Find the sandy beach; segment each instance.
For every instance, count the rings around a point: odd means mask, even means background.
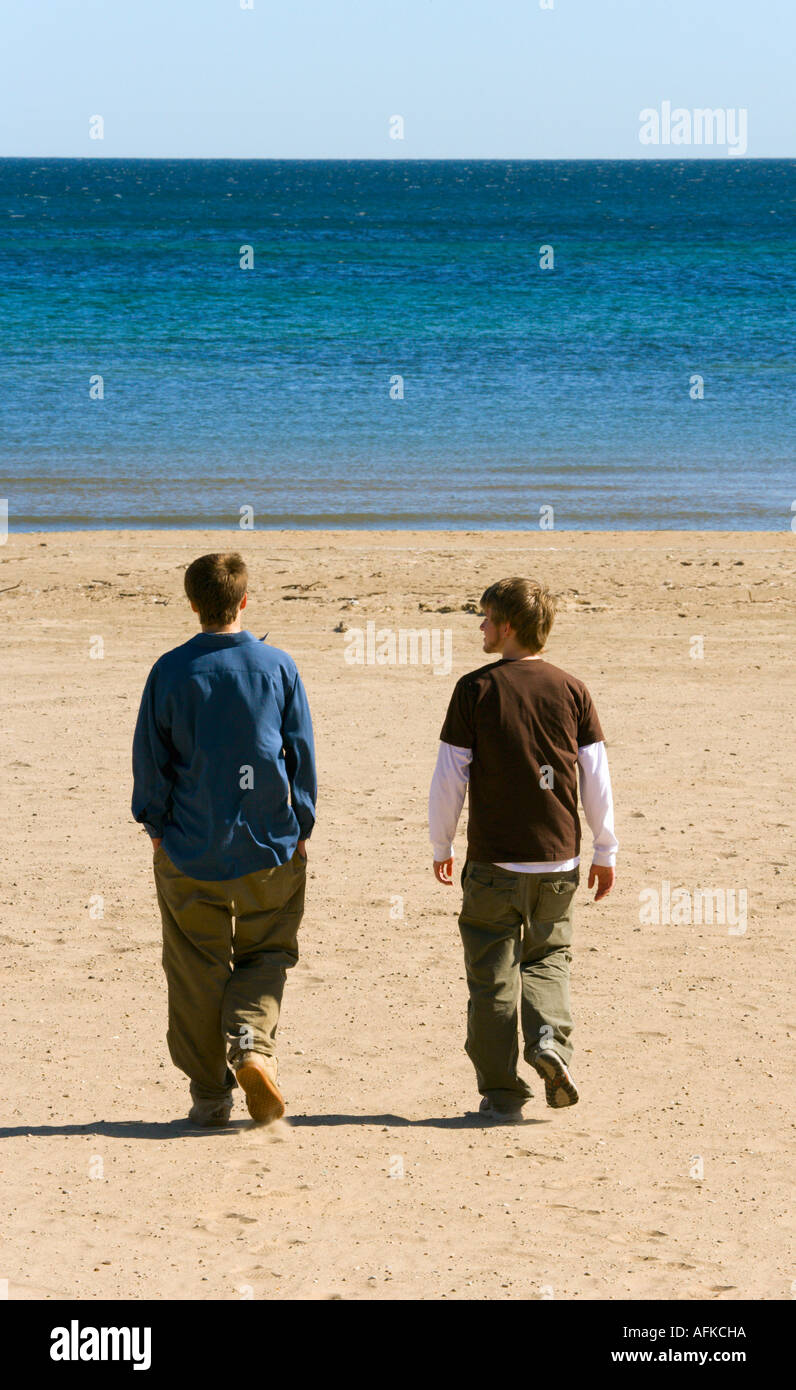
[[[789,532],[106,532],[12,534],[0,549],[4,862],[0,948],[3,981],[2,1260],[10,1299],[785,1299],[793,1296],[793,1035],[793,737],[796,538]],[[181,589],[184,566],[199,553],[239,548],[251,570],[246,626],[296,657],[312,704],[321,785],[298,967],[289,974],[280,1031],[280,1064],[289,1122],[254,1130],[238,1092],[230,1130],[204,1133],[187,1126],[188,1084],[167,1056],[160,932],[147,839],[130,817],[130,742],[142,686],[154,659],[198,630]],[[475,606],[486,583],[517,572],[544,580],[561,599],[547,657],[587,682],[606,732],[620,843],[617,886],[606,903],[590,904],[583,877],[575,908],[573,1069],[583,1098],[570,1112],[548,1110],[538,1077],[523,1126],[487,1129],[474,1117],[479,1098],[463,1047],[466,991],[457,922],[460,893],[433,880],[425,808],[440,726],[455,678],[483,663]],[[639,921],[642,891],[733,894],[736,921]],[[373,633],[436,630],[438,661],[368,662],[368,623]],[[363,632],[363,663],[348,661],[354,627]]]

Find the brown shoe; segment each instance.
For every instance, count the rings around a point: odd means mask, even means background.
[[[213,1128],[221,1128],[229,1125],[232,1106],[232,1099],[219,1101],[203,1099],[194,1101],[188,1116],[189,1120],[200,1127]]]
[[[254,1052],[243,1054],[235,1068],[236,1080],[244,1092],[249,1113],[256,1123],[268,1124],[282,1117],[285,1112],[284,1100],[275,1082],[268,1073],[265,1062],[261,1055]]]

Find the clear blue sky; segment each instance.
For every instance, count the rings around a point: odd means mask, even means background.
[[[506,158],[688,156],[723,152],[702,148],[640,146],[639,111],[671,100],[673,107],[747,108],[749,157],[796,155],[795,104],[796,0],[554,0],[553,10],[540,9],[539,0],[254,0],[254,10],[241,10],[240,0],[3,0],[0,24],[0,155],[402,158]],[[105,140],[88,140],[89,116],[104,116]],[[405,119],[405,140],[390,140],[388,121],[395,114]]]

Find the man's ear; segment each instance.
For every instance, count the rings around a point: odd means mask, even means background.
[[[191,610],[195,613],[199,612],[197,604],[189,600]]]
[[[241,601],[240,606],[240,611],[246,608],[247,604],[248,595],[249,594],[245,593]]]

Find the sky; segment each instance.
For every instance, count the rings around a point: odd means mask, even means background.
[[[796,50],[796,0],[3,0],[0,21],[0,156],[319,158],[557,158],[728,157],[727,146],[641,144],[641,110],[672,108],[746,110],[747,157],[793,157],[796,153],[793,63]],[[89,138],[93,116],[102,116],[103,139]]]

